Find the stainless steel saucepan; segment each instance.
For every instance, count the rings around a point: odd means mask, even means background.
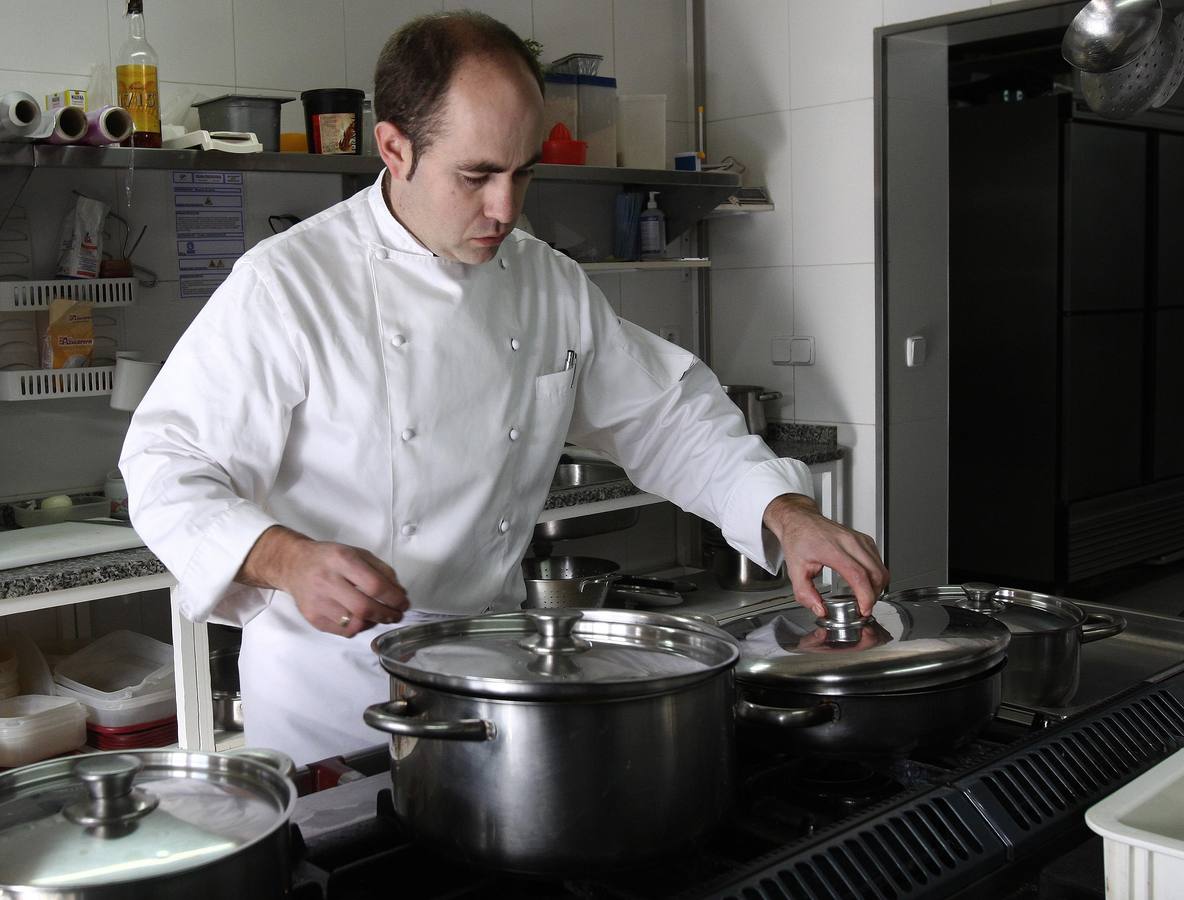
[[[543,559],[525,559],[522,564],[527,597],[523,607],[528,609],[575,608],[591,609],[603,607],[612,591],[640,606],[673,606],[681,602],[680,583],[618,574],[619,566],[613,561],[590,557],[568,556],[554,556]]]

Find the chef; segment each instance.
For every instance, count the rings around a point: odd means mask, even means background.
[[[730,545],[773,572],[784,558],[800,601],[822,608],[810,578],[828,565],[846,578],[867,610],[888,580],[872,540],[821,517],[811,497],[811,475],[801,462],[777,458],[746,426],[710,371],[691,354],[618,317],[576,263],[515,227],[541,144],[543,83],[537,63],[514,32],[483,14],[447,13],[417,19],[392,36],[379,57],[375,83],[376,145],[385,167],[372,186],[245,253],[178,343],[132,420],[121,459],[136,529],[178,580],[177,594],[185,616],[243,625],[240,666],[247,743],[280,749],[302,763],[374,745],[379,736],[361,721],[364,707],[388,696],[389,682],[368,645],[377,630],[435,617],[515,610],[526,596],[520,566],[565,441],[604,451],[622,466],[635,484],[719,525]]]

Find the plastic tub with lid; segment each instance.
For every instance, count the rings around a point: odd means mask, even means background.
[[[75,692],[104,699],[126,699],[172,687],[174,662],[172,646],[144,635],[128,631],[116,631],[99,638],[84,648],[60,661],[54,668],[54,679],[57,684]]]

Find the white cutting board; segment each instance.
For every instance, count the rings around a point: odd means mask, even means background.
[[[0,532],[0,569],[7,569],[40,563],[144,546],[143,542],[133,528],[68,521],[55,524],[21,528]]]

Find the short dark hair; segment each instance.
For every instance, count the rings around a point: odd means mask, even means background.
[[[444,98],[456,69],[467,56],[488,56],[522,60],[543,92],[544,80],[540,64],[521,38],[503,23],[485,14],[465,10],[421,16],[408,23],[389,38],[379,55],[376,67],[373,104],[376,120],[394,123],[410,141],[413,157],[408,177],[413,175],[420,157],[434,142],[440,125]]]

